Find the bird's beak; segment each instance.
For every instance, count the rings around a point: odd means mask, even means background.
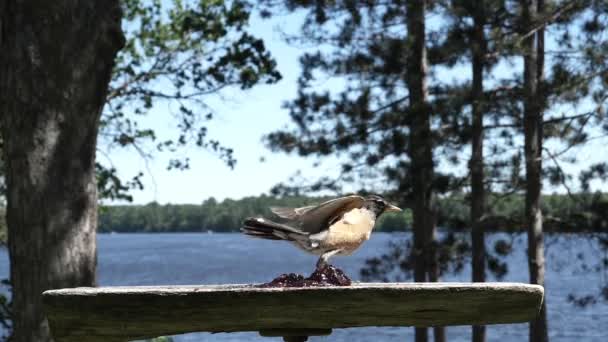
[[[401,212],[402,210],[402,209],[394,205],[390,204],[385,208],[385,212]]]

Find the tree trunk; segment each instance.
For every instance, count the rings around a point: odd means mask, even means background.
[[[99,120],[116,55],[123,43],[120,6],[117,0],[75,1],[5,0],[0,15],[0,49],[3,53],[0,62],[0,108],[7,182],[7,213],[11,278],[13,290],[13,341],[52,341],[42,306],[41,295],[44,290],[64,287],[91,286],[95,284],[97,205],[95,170],[95,153]]]
[[[428,256],[427,266],[428,270],[428,280],[431,282],[438,282],[440,279],[440,272],[439,257],[437,248],[438,246],[435,235],[436,227],[436,223],[435,219],[437,210],[436,209],[436,200],[432,191],[432,184],[428,184],[429,194],[427,195],[430,199],[429,208],[426,212],[429,213],[426,230],[428,234],[426,239],[427,241],[427,245],[426,252]],[[433,329],[434,342],[442,342],[446,341],[445,328],[441,326],[435,326]],[[424,150],[428,149],[427,153],[430,153],[431,157],[430,161],[432,166],[432,142],[429,138],[428,145]],[[433,169],[431,166],[431,169],[426,171],[431,173],[431,180],[432,178]],[[430,138],[430,126],[427,130]]]
[[[426,5],[425,0],[407,1],[406,16],[409,46],[407,58],[406,82],[409,94],[410,139],[408,152],[411,162],[411,172],[413,187],[413,243],[412,258],[414,262],[414,278],[415,282],[438,281],[439,270],[434,243],[435,229],[433,187],[433,144],[430,123],[431,109],[428,103],[427,76],[427,55],[425,43],[425,19]],[[415,328],[415,341],[424,342],[428,340],[428,328]],[[444,341],[444,330],[441,326],[434,331],[435,341]]]
[[[539,83],[542,82],[544,63],[544,29],[534,34],[523,41],[524,57],[524,123],[526,171],[526,189],[525,218],[528,236],[528,255],[530,282],[534,284],[544,285],[544,249],[541,205],[542,173],[542,136],[543,104],[542,95],[539,91]],[[543,302],[539,316],[530,323],[530,341],[539,342],[548,341],[548,336],[546,314],[546,304]],[[542,8],[542,3],[535,0],[522,0],[522,7],[524,34],[533,30],[538,8]]]
[[[485,62],[486,44],[484,29],[485,22],[484,1],[479,0],[473,14],[474,20],[474,26],[472,44],[472,102],[471,106],[472,116],[472,153],[470,161],[471,183],[471,200],[472,254],[472,282],[485,282],[485,257],[486,253],[484,232],[481,221],[485,211],[484,173],[483,158],[483,143],[484,137],[483,122],[485,103],[483,88],[483,70]],[[472,342],[483,342],[487,339],[485,326],[472,326]]]

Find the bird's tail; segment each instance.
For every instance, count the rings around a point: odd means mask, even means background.
[[[241,231],[245,234],[254,237],[273,240],[282,240],[293,241],[308,237],[309,234],[298,229],[262,218],[247,218],[244,222]]]

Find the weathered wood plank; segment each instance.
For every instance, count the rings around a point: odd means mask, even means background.
[[[46,312],[56,341],[117,341],[198,331],[218,332],[251,331],[274,329],[323,329],[370,326],[427,326],[472,325],[525,322],[535,318],[543,298],[543,288],[536,285],[504,283],[361,283],[346,287],[283,288],[260,288],[249,285],[130,287],[75,288],[45,291],[43,296]]]

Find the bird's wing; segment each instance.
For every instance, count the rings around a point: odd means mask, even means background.
[[[273,213],[282,218],[288,219],[290,220],[294,220],[296,219],[305,213],[314,208],[318,206],[315,205],[311,205],[313,206],[308,206],[299,208],[277,207],[272,207],[270,208]]]
[[[301,230],[312,234],[317,233],[328,228],[334,221],[341,219],[344,214],[352,209],[361,207],[364,202],[364,198],[356,195],[352,195],[331,200],[314,207],[308,209],[295,219],[298,223]]]

